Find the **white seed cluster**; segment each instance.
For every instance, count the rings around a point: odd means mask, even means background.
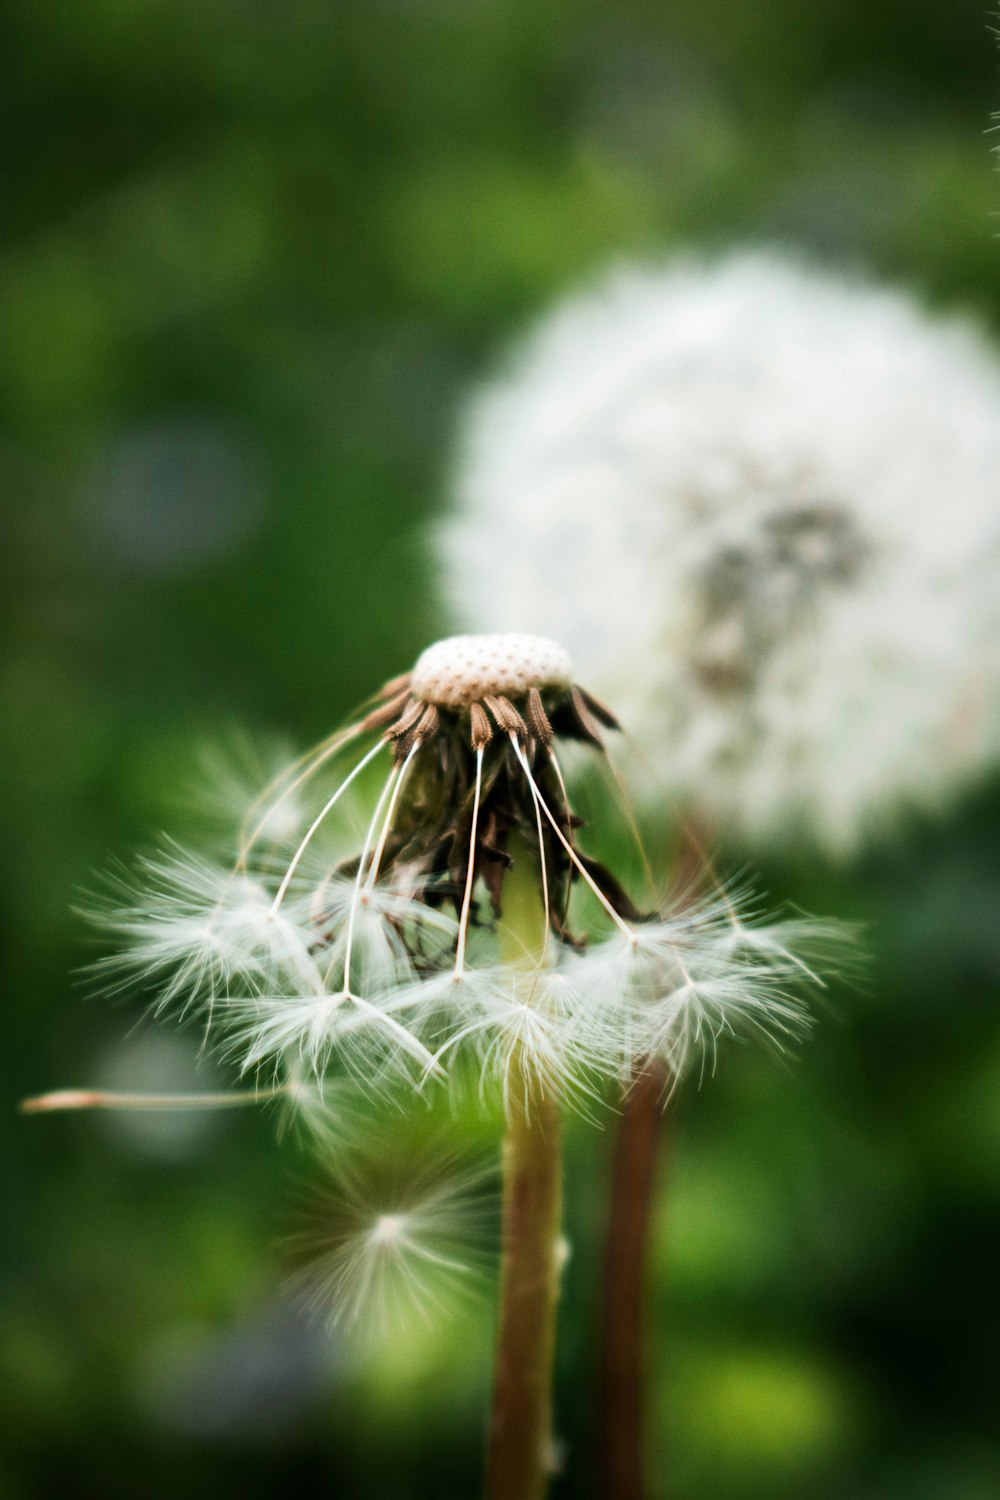
[[[467,708],[487,695],[519,697],[532,688],[569,684],[571,680],[571,663],[567,652],[555,642],[541,637],[511,633],[458,635],[444,639],[427,648],[416,661],[411,680],[411,690],[414,698],[453,710]]]
[[[832,851],[850,851],[908,804],[933,809],[1000,754],[1000,536],[996,491],[1000,462],[1000,359],[975,326],[928,316],[907,294],[824,273],[777,252],[751,251],[718,260],[618,270],[556,309],[470,410],[456,481],[459,502],[440,540],[456,619],[469,629],[490,631],[511,618],[542,634],[553,631],[586,666],[586,685],[611,704],[652,758],[648,787],[669,786],[672,798],[709,825],[765,845],[810,833]]]

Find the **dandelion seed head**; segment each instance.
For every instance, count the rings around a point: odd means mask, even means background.
[[[680,1058],[674,1037],[699,1038],[726,1030],[729,1010],[765,1015],[768,982],[816,979],[795,949],[805,944],[806,928],[765,927],[728,891],[643,914],[612,871],[586,854],[557,751],[565,740],[601,754],[604,732],[618,727],[614,713],[571,680],[568,654],[546,638],[512,635],[452,638],[427,649],[413,671],[385,685],[367,714],[280,773],[240,821],[229,864],[173,848],[141,865],[138,885],[105,919],[125,947],[102,970],[119,987],[137,978],[158,985],[159,1003],[198,1008],[214,1048],[243,1074],[264,1074],[272,1096],[314,1136],[335,1140],[340,1122],[324,1119],[327,1091],[348,1084],[369,1095],[416,1098],[450,1073],[511,1113],[551,1095],[588,1110],[607,1081],[623,1081],[653,1045]],[[348,854],[331,831],[353,812],[346,795],[381,758],[383,780]],[[293,842],[275,844],[266,834],[270,812],[291,790],[309,804]],[[349,758],[330,788],[313,780],[343,750]]]
[[[399,1014],[399,1000],[371,994],[371,998],[342,987],[313,993],[247,997],[229,1001],[219,1019],[225,1039],[221,1044],[224,1054],[234,1059],[244,1073],[267,1068],[279,1075],[290,1065],[304,1068],[325,1087],[328,1071],[335,1056],[342,1072],[369,1095],[381,1095],[409,1079],[422,1079],[435,1071],[432,1055]]]
[[[622,269],[556,308],[470,408],[456,470],[456,512],[440,534],[446,581],[459,622],[471,629],[555,631],[642,745],[671,796],[730,835],[765,842],[804,831],[836,852],[847,851],[904,805],[934,807],[1000,750],[997,680],[1000,675],[1000,535],[995,498],[1000,461],[1000,362],[973,325],[926,315],[907,295],[814,269],[784,254],[760,251],[657,268]]]

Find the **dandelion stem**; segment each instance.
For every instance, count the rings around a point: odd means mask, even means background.
[[[647,1243],[663,1128],[663,1105],[670,1081],[663,1064],[650,1059],[635,1075],[623,1108],[614,1145],[610,1211],[604,1265],[599,1354],[599,1388],[600,1410],[598,1429],[600,1492],[608,1500],[642,1500],[646,1494],[645,1391],[644,1337]]]
[[[508,1121],[503,1150],[503,1227],[498,1334],[487,1481],[487,1500],[542,1500],[552,1467],[552,1384],[559,1274],[559,1243],[562,1173],[559,1105],[554,1096],[532,1082],[520,1053],[512,1061],[508,1098]],[[501,937],[506,963],[531,975],[545,951],[544,906],[530,853],[521,842],[510,842],[514,865],[504,880]]]
[[[622,1107],[614,1146],[610,1206],[607,1224],[599,1334],[599,1371],[598,1452],[602,1496],[607,1500],[644,1500],[648,1492],[645,1334],[650,1318],[646,1302],[648,1247],[666,1105],[671,1093],[671,1071],[661,1059],[647,1058],[637,1061]],[[676,862],[676,882],[681,891],[692,889],[704,876],[706,865],[699,834],[690,823],[684,825]],[[691,980],[678,954],[685,979]]]

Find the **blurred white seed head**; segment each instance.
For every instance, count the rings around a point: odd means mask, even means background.
[[[784,254],[751,251],[710,263],[685,260],[663,268],[624,268],[554,309],[469,409],[457,464],[455,513],[440,535],[447,590],[462,626],[489,631],[517,628],[556,633],[650,755],[668,794],[730,834],[763,841],[803,829],[834,851],[848,850],[903,805],[935,806],[1000,748],[1000,523],[996,501],[1000,456],[1000,364],[974,326],[926,315],[907,295],[811,268]]]

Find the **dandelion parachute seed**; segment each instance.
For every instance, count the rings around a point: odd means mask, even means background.
[[[612,873],[583,853],[557,746],[569,740],[598,751],[618,723],[611,711],[575,682],[566,650],[544,638],[512,634],[452,637],[428,647],[410,672],[386,684],[372,709],[279,775],[242,821],[229,867],[173,847],[140,865],[138,889],[103,917],[123,948],[98,964],[98,973],[118,990],[140,980],[158,987],[157,1003],[203,1014],[211,1037],[242,1071],[307,1072],[320,1082],[338,1070],[375,1089],[396,1088],[402,1075],[418,1085],[464,1056],[509,1102],[512,1057],[526,1086],[566,1094],[627,1075],[630,1063],[653,1045],[678,1068],[691,1050],[742,1024],[782,1037],[798,1028],[798,1009],[785,995],[794,978],[815,979],[807,956],[825,931],[820,923],[762,921],[727,894],[641,913]],[[516,862],[534,872],[540,898],[541,947],[521,961],[503,938],[505,885]],[[358,856],[330,861],[322,846],[328,829],[382,758],[388,759]],[[345,754],[351,762],[296,820],[305,829],[283,856],[270,834],[276,809],[304,798]],[[593,902],[590,919],[574,891]],[[600,934],[600,922],[610,922],[617,935]]]
[[[292,1285],[307,1309],[363,1338],[386,1335],[416,1316],[426,1320],[450,1309],[456,1294],[463,1298],[482,1290],[490,1261],[497,1214],[490,1190],[493,1173],[482,1166],[469,1166],[446,1154],[393,1163],[398,1152],[381,1152],[382,1165],[373,1169],[370,1155],[342,1164],[330,1189],[311,1207],[308,1226],[297,1234],[289,1247],[299,1264]]]

